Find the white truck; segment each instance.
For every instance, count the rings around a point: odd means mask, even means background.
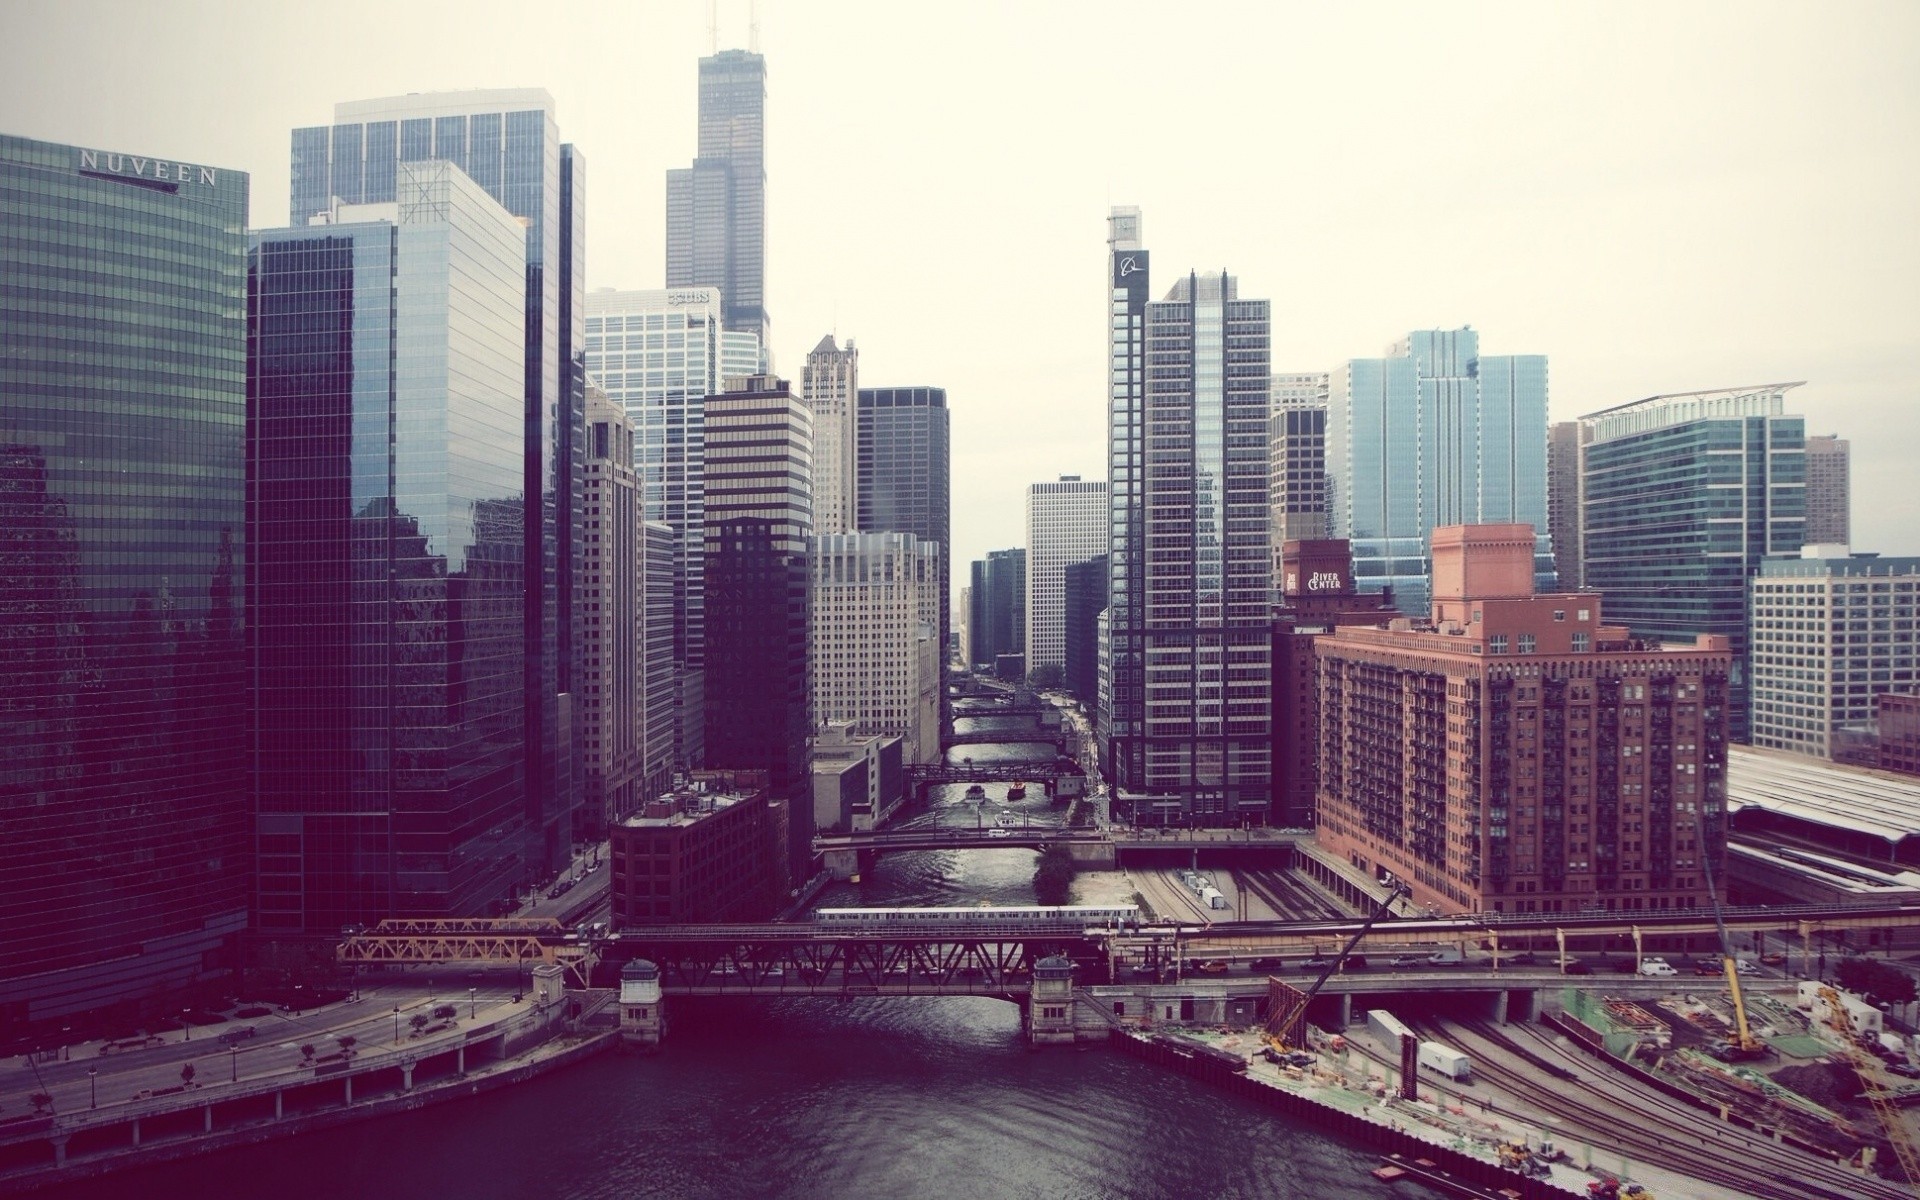
[[[1470,1082],[1472,1074],[1469,1056],[1437,1041],[1424,1041],[1419,1044],[1418,1063],[1421,1068],[1434,1071],[1456,1082],[1463,1083]]]
[[[1465,962],[1463,951],[1457,947],[1441,947],[1428,956],[1426,960],[1427,965],[1434,966],[1458,966]]]

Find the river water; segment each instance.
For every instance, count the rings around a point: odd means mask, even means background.
[[[1361,1148],[1195,1081],[1097,1046],[1029,1051],[1014,1006],[987,998],[679,1001],[664,1050],[655,1056],[610,1055],[472,1100],[118,1175],[50,1195],[61,1197],[269,1197],[273,1200],[461,1200],[647,1197],[935,1198],[1384,1197],[1394,1194],[1364,1173],[1375,1160]],[[820,904],[1033,903],[1031,851],[1009,850],[889,855],[858,885],[834,885]],[[911,824],[990,822],[1004,812],[1035,821],[1061,819],[1037,785],[1023,803],[1004,803],[1005,784],[990,784],[985,814],[956,787],[941,789]],[[1049,746],[984,746],[959,748],[979,762],[1051,755]]]

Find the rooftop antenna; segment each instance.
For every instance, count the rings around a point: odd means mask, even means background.
[[[760,29],[757,0],[750,0],[749,14],[750,18],[749,33],[749,52],[756,54],[760,53]]]
[[[711,0],[709,18],[709,39],[710,47],[709,52],[710,56],[717,55],[717,16],[718,0]]]

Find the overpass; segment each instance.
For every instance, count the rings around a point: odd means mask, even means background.
[[[1050,845],[1083,845],[1110,847],[1112,842],[1102,832],[1048,825],[1031,825],[1023,827],[988,827],[973,829],[961,827],[940,827],[902,831],[868,831],[822,835],[815,838],[813,845],[816,852],[847,851],[851,850],[864,852],[981,849],[1043,849]]]
[[[942,744],[948,747],[985,744],[1050,743],[1058,749],[1066,746],[1074,736],[1056,726],[1037,725],[1028,729],[1010,729],[943,733]]]
[[[1057,716],[1059,709],[1053,704],[1035,699],[1000,703],[988,702],[963,709],[957,703],[951,713],[955,719],[999,716],[1022,715],[1044,716],[1051,713]]]

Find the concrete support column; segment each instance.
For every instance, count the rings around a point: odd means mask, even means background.
[[[140,1123],[139,1119],[134,1119],[131,1124],[131,1144],[136,1147],[140,1145],[141,1139]]]
[[[1339,1026],[1343,1033],[1352,1024],[1352,993],[1343,993],[1338,996],[1339,1004]]]
[[[274,1095],[274,1119],[277,1121],[283,1118],[284,1093],[280,1091],[276,1091]]]
[[[208,1104],[203,1109],[203,1131],[207,1133],[211,1133],[213,1129],[212,1105]]]
[[[53,1135],[51,1141],[54,1152],[55,1165],[57,1168],[66,1166],[66,1149],[70,1135],[62,1133]]]
[[[466,1073],[465,1058],[465,1051],[466,1047],[464,1045],[456,1049],[456,1067],[457,1073],[464,1075]]]
[[[409,1063],[402,1065],[403,1079],[403,1091],[411,1091],[413,1086],[413,1078],[414,1064]]]
[[[1509,994],[1504,989],[1494,994],[1493,1019],[1495,1024],[1504,1025],[1509,1023]]]
[[[344,1099],[346,1104],[351,1105],[353,1101],[353,1077],[349,1074],[345,1079]]]

